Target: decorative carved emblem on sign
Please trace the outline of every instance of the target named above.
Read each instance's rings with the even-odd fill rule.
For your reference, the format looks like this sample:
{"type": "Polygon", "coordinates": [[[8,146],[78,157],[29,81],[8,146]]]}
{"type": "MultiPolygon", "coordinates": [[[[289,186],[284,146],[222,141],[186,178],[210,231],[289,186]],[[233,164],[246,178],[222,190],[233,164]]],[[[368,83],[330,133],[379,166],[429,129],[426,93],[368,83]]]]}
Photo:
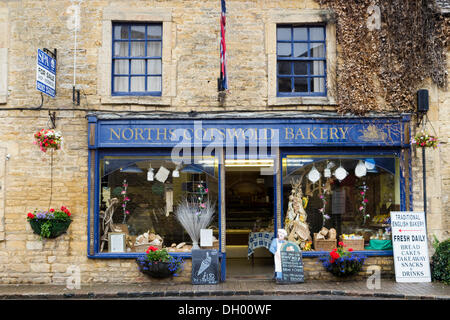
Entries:
{"type": "Polygon", "coordinates": [[[387,137],[387,133],[386,133],[382,131],[374,125],[370,125],[364,130],[359,130],[362,134],[360,137],[361,140],[366,141],[386,141],[387,137]]]}

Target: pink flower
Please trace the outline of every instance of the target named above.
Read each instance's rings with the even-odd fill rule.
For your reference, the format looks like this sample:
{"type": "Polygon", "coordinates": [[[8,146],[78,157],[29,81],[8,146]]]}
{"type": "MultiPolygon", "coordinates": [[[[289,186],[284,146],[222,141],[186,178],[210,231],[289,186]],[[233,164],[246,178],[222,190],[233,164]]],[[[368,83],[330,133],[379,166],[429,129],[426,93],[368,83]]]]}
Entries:
{"type": "Polygon", "coordinates": [[[208,188],[207,188],[204,190],[206,194],[207,192],[208,194],[208,188]]]}
{"type": "Polygon", "coordinates": [[[363,202],[368,203],[368,199],[364,199],[363,202]]]}
{"type": "Polygon", "coordinates": [[[363,195],[366,193],[363,191],[361,191],[360,194],[363,195]]]}
{"type": "Polygon", "coordinates": [[[359,209],[361,211],[365,208],[362,206],[360,206],[359,209]]]}

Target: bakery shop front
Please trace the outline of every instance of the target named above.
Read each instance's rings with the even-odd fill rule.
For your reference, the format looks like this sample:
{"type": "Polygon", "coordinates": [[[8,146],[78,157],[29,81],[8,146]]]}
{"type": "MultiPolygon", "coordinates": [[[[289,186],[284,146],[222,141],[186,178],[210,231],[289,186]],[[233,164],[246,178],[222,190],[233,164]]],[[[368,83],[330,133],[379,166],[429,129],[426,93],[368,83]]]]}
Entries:
{"type": "Polygon", "coordinates": [[[190,260],[192,247],[218,249],[222,282],[228,277],[273,273],[273,259],[268,249],[276,229],[285,228],[291,241],[297,242],[302,249],[305,265],[305,276],[320,278],[320,266],[317,262],[317,257],[332,249],[340,239],[351,241],[356,251],[363,251],[372,263],[380,263],[380,258],[392,258],[389,224],[389,211],[412,210],[411,159],[409,115],[374,117],[309,116],[261,115],[257,118],[248,118],[238,114],[208,115],[197,115],[193,118],[163,117],[159,115],[120,116],[108,114],[95,113],[88,116],[89,176],[88,257],[111,259],[137,258],[143,255],[150,245],[166,249],[171,255],[190,260]],[[212,219],[206,228],[212,230],[212,244],[203,247],[200,238],[195,241],[176,217],[184,201],[194,198],[211,210],[212,219]]]}

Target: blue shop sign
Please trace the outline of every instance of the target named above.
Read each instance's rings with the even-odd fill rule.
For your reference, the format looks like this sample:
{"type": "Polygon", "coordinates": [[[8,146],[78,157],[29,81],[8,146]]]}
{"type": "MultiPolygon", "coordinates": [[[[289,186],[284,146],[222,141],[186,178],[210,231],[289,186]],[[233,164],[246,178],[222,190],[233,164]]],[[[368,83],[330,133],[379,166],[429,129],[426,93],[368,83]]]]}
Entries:
{"type": "Polygon", "coordinates": [[[314,119],[251,119],[189,120],[106,120],[89,117],[89,123],[96,123],[95,141],[90,143],[90,148],[155,147],[212,146],[244,146],[261,145],[285,147],[314,146],[366,146],[389,147],[404,147],[409,145],[408,131],[406,127],[409,121],[409,117],[393,118],[358,118],[344,119],[338,118],[314,119]]]}

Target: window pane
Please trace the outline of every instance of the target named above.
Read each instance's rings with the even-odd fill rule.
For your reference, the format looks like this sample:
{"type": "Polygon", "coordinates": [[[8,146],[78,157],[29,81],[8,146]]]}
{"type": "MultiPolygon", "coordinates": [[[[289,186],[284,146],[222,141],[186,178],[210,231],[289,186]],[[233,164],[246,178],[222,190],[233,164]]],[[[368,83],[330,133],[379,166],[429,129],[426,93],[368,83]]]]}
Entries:
{"type": "Polygon", "coordinates": [[[309,62],[305,62],[301,61],[303,62],[294,62],[294,74],[297,75],[307,75],[308,73],[308,66],[309,62]]]}
{"type": "Polygon", "coordinates": [[[147,43],[147,56],[152,57],[160,57],[162,56],[161,49],[161,42],[159,41],[152,41],[147,43]]]}
{"type": "Polygon", "coordinates": [[[131,60],[131,74],[145,74],[145,60],[141,59],[137,60],[131,60]]]}
{"type": "Polygon", "coordinates": [[[291,41],[291,28],[289,27],[278,27],[277,30],[277,40],[282,41],[291,41]]]}
{"type": "Polygon", "coordinates": [[[114,63],[114,74],[128,74],[129,72],[129,60],[115,60],[114,63]]]}
{"type": "Polygon", "coordinates": [[[300,58],[299,57],[305,58],[306,56],[307,58],[308,45],[307,43],[294,43],[294,57],[300,58]]]}
{"type": "MultiPolygon", "coordinates": [[[[212,227],[217,238],[218,214],[217,206],[218,200],[218,182],[214,175],[214,171],[200,165],[195,166],[196,171],[189,170],[189,165],[185,165],[178,168],[178,175],[173,174],[177,166],[167,157],[143,157],[139,159],[123,157],[112,159],[108,157],[100,161],[101,184],[99,202],[99,248],[102,253],[109,252],[108,245],[108,232],[112,232],[109,222],[126,234],[126,252],[134,253],[139,252],[143,254],[151,245],[160,248],[165,248],[170,252],[190,252],[192,245],[192,241],[185,229],[178,221],[175,215],[180,202],[187,198],[192,206],[192,213],[196,215],[200,203],[215,203],[213,220],[207,227],[212,227]],[[178,248],[172,247],[173,242],[177,245],[183,242],[187,244],[178,248]],[[114,198],[115,206],[107,210],[114,198]],[[192,201],[195,195],[196,202],[192,201]]],[[[140,140],[147,139],[150,133],[152,139],[156,139],[157,133],[162,140],[165,131],[161,129],[160,134],[155,131],[150,132],[128,131],[124,134],[125,138],[140,140]]],[[[167,139],[171,136],[167,133],[167,139]]]]}
{"type": "Polygon", "coordinates": [[[312,67],[311,72],[310,70],[311,75],[324,75],[325,73],[325,63],[322,61],[313,61],[312,63],[312,67]]]}
{"type": "Polygon", "coordinates": [[[147,69],[148,74],[160,74],[162,73],[161,66],[161,60],[157,59],[149,59],[148,62],[148,71],[147,69]]]}
{"type": "Polygon", "coordinates": [[[278,78],[278,92],[292,92],[291,85],[291,78],[278,78]]]}
{"type": "Polygon", "coordinates": [[[307,41],[307,28],[303,27],[296,27],[293,32],[294,34],[294,39],[292,40],[299,41],[307,41]]]}
{"type": "Polygon", "coordinates": [[[145,39],[145,26],[131,26],[131,39],[145,39]]]}
{"type": "Polygon", "coordinates": [[[141,57],[145,56],[145,42],[131,42],[130,51],[130,56],[137,57],[141,57]]]}
{"type": "Polygon", "coordinates": [[[114,39],[128,39],[128,26],[114,26],[114,39]]]}
{"type": "Polygon", "coordinates": [[[124,57],[128,56],[128,42],[115,42],[114,45],[114,56],[119,56],[124,57]]]}
{"type": "MultiPolygon", "coordinates": [[[[288,184],[283,189],[283,208],[285,213],[292,204],[292,191],[301,192],[308,195],[308,204],[305,210],[306,223],[308,224],[311,238],[324,227],[328,229],[333,228],[337,231],[337,240],[343,234],[354,234],[364,242],[365,246],[369,245],[371,239],[390,240],[392,236],[386,228],[389,224],[388,219],[391,211],[397,211],[401,203],[401,199],[399,195],[399,176],[396,172],[395,158],[381,157],[377,158],[372,156],[368,159],[362,155],[354,158],[334,157],[312,158],[302,156],[303,163],[299,163],[298,158],[290,157],[284,158],[282,162],[284,167],[282,173],[289,173],[281,179],[285,181],[290,181],[295,177],[305,176],[304,180],[308,180],[307,176],[314,166],[322,174],[322,178],[325,182],[325,188],[312,189],[305,182],[300,186],[301,190],[293,190],[294,185],[288,184]],[[366,160],[373,160],[376,165],[362,173],[358,169],[359,175],[355,174],[355,168],[366,165],[366,160]],[[338,168],[344,169],[348,176],[336,174],[338,168]],[[370,217],[363,217],[366,213],[370,217]]],[[[340,139],[336,134],[324,133],[324,138],[332,140],[340,139]]]]}
{"type": "Polygon", "coordinates": [[[147,78],[148,84],[148,91],[155,92],[161,92],[161,77],[159,76],[152,76],[147,78]]]}
{"type": "Polygon", "coordinates": [[[323,78],[311,78],[311,92],[324,92],[325,90],[325,79],[323,78]]]}
{"type": "Polygon", "coordinates": [[[311,57],[318,58],[325,58],[325,45],[322,43],[310,43],[310,47],[311,57]]]}
{"type": "Polygon", "coordinates": [[[310,40],[313,41],[321,41],[325,39],[324,30],[324,28],[322,27],[312,27],[314,28],[310,28],[310,40]]]}
{"type": "Polygon", "coordinates": [[[131,77],[130,87],[130,91],[133,92],[144,92],[145,90],[145,77],[131,77]]]}
{"type": "Polygon", "coordinates": [[[115,76],[114,79],[114,89],[113,87],[114,92],[128,92],[128,77],[121,77],[115,76]]]}
{"type": "Polygon", "coordinates": [[[287,57],[291,56],[291,44],[289,43],[278,43],[277,46],[277,55],[280,56],[287,57]]]}
{"type": "Polygon", "coordinates": [[[295,92],[308,92],[307,78],[295,78],[294,81],[294,86],[295,92]]]}
{"type": "Polygon", "coordinates": [[[147,35],[148,39],[157,39],[161,38],[162,34],[162,26],[160,25],[149,25],[147,31],[147,35]]]}
{"type": "Polygon", "coordinates": [[[291,62],[285,61],[278,61],[278,74],[283,75],[290,75],[291,73],[291,62]]]}

